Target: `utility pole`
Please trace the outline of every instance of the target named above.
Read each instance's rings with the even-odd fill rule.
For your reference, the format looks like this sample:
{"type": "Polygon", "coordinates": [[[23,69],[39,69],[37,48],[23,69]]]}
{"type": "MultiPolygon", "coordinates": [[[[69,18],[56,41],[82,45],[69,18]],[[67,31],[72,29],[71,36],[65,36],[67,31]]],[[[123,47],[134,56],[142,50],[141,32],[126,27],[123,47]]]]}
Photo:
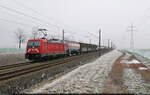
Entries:
{"type": "Polygon", "coordinates": [[[99,29],[99,56],[101,56],[101,29],[99,29]]]}
{"type": "Polygon", "coordinates": [[[110,47],[109,42],[110,44],[110,39],[108,39],[108,50],[110,47]]]}
{"type": "Polygon", "coordinates": [[[91,39],[89,39],[89,43],[91,44],[91,39]]]}
{"type": "Polygon", "coordinates": [[[62,31],[63,36],[62,34],[63,38],[62,37],[63,41],[64,43],[64,28],[62,31]]]}
{"type": "Polygon", "coordinates": [[[112,47],[113,43],[112,41],[111,44],[111,50],[113,46],[112,47]]]}
{"type": "Polygon", "coordinates": [[[129,32],[131,33],[130,36],[130,48],[133,49],[134,49],[134,29],[135,27],[132,23],[129,27],[129,32]]]}

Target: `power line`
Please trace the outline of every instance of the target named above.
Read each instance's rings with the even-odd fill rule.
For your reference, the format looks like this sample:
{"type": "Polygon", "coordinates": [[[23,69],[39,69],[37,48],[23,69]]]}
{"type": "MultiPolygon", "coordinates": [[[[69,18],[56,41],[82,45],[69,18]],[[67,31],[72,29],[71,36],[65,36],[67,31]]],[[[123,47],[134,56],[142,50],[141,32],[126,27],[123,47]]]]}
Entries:
{"type": "MultiPolygon", "coordinates": [[[[21,17],[17,16],[19,15],[12,14],[8,12],[4,11],[6,12],[3,11],[3,13],[8,15],[11,16],[12,16],[18,19],[24,19],[24,21],[27,21],[27,19],[25,19],[21,17]]],[[[28,20],[31,24],[32,23],[36,25],[37,23],[31,20],[28,20]]]]}
{"type": "Polygon", "coordinates": [[[17,24],[21,25],[19,24],[24,25],[29,27],[33,27],[32,26],[27,24],[14,21],[6,19],[0,18],[1,21],[13,23],[17,24]]]}
{"type": "MultiPolygon", "coordinates": [[[[37,11],[27,6],[22,3],[21,3],[16,0],[12,0],[15,1],[16,5],[17,3],[18,5],[28,9],[37,14],[40,16],[43,16],[49,19],[52,19],[50,18],[49,17],[44,15],[37,11]]],[[[58,29],[61,29],[59,28],[64,29],[70,31],[71,31],[71,30],[64,28],[61,27],[50,23],[48,22],[50,24],[54,26],[58,29]]],[[[39,20],[39,17],[38,19],[32,16],[31,15],[30,17],[32,17],[32,19],[33,19],[36,20],[34,19],[39,20]]],[[[27,15],[28,17],[29,17],[29,15],[27,15]]],[[[26,15],[25,13],[24,15],[26,15]]],[[[8,8],[7,7],[7,9],[8,9],[8,8]]],[[[9,8],[9,10],[10,10],[10,9],[9,8]]],[[[17,11],[17,13],[18,13],[18,12],[17,11]]],[[[19,14],[20,14],[20,13],[19,12],[19,14]]],[[[40,18],[40,20],[41,20],[41,19],[40,18]]],[[[47,22],[46,21],[46,23],[47,23],[47,22]]]]}
{"type": "MultiPolygon", "coordinates": [[[[14,12],[23,16],[31,18],[37,21],[42,21],[43,22],[54,26],[59,29],[61,27],[58,26],[50,23],[46,21],[44,21],[38,18],[33,16],[31,16],[19,11],[14,9],[11,9],[11,8],[2,5],[0,5],[0,7],[12,12],[14,12]]],[[[17,3],[19,5],[23,6],[23,7],[27,8],[33,11],[34,13],[39,14],[41,16],[41,13],[38,12],[39,12],[29,7],[28,7],[25,5],[15,0],[14,0],[16,4],[17,3]]],[[[81,36],[81,34],[78,34],[76,32],[73,32],[71,31],[72,33],[76,33],[79,36],[80,35],[81,36]]],[[[67,30],[68,30],[68,29],[67,30]]],[[[70,31],[70,30],[69,30],[70,31]]],[[[95,36],[95,35],[94,36],[95,36]]]]}
{"type": "MultiPolygon", "coordinates": [[[[25,16],[25,17],[28,17],[36,21],[39,21],[39,20],[43,22],[43,20],[40,19],[36,17],[28,15],[20,11],[14,9],[11,9],[12,8],[6,7],[6,6],[0,5],[0,7],[9,11],[11,11],[11,12],[19,14],[19,15],[25,16]]],[[[26,25],[27,24],[19,23],[20,22],[10,21],[10,20],[6,20],[6,19],[0,19],[4,21],[11,22],[11,23],[22,24],[22,25],[26,25]]],[[[32,11],[34,11],[35,13],[40,14],[39,12],[35,11],[32,9],[32,11]]],[[[60,27],[56,26],[56,25],[53,25],[54,26],[57,27],[59,29],[60,27]]],[[[46,22],[44,21],[46,23],[50,24],[49,22],[46,22]]],[[[69,30],[69,31],[71,31],[69,30]]],[[[16,1],[16,0],[15,0],[16,1]]],[[[29,8],[28,8],[29,9],[29,8]]],[[[9,13],[10,14],[10,13],[9,13]]],[[[52,24],[51,24],[52,25],[52,24]]],[[[67,29],[68,30],[68,29],[67,29]]],[[[75,32],[74,33],[75,33],[75,32]]]]}
{"type": "MultiPolygon", "coordinates": [[[[23,7],[30,10],[36,14],[37,14],[42,17],[43,16],[44,17],[52,20],[52,18],[48,16],[42,14],[36,10],[35,10],[32,8],[22,3],[17,1],[18,0],[12,0],[16,2],[15,3],[22,7],[23,7]]],[[[69,29],[63,28],[59,26],[56,26],[63,29],[71,31],[69,29]]],[[[67,25],[62,25],[65,26],[67,25]]]]}
{"type": "Polygon", "coordinates": [[[59,29],[60,27],[57,26],[50,23],[46,21],[44,21],[36,17],[28,15],[22,12],[18,11],[14,9],[12,9],[8,7],[1,5],[0,6],[0,7],[12,12],[19,14],[23,16],[28,17],[37,21],[41,21],[45,23],[45,24],[49,24],[53,26],[54,26],[59,29]]]}
{"type": "MultiPolygon", "coordinates": [[[[21,3],[16,0],[12,0],[16,2],[15,3],[21,6],[23,6],[23,7],[28,9],[37,14],[41,16],[43,16],[49,19],[51,19],[51,18],[42,14],[36,10],[32,9],[32,8],[27,6],[22,3],[21,3]]],[[[69,31],[72,31],[70,30],[65,28],[61,28],[69,31]]],[[[64,26],[66,26],[65,24],[64,26]]]]}
{"type": "Polygon", "coordinates": [[[37,14],[42,17],[43,16],[49,19],[51,19],[51,18],[45,15],[44,16],[42,12],[42,14],[36,10],[35,10],[32,8],[16,0],[10,0],[13,1],[20,6],[30,10],[36,14],[37,14]]]}
{"type": "MultiPolygon", "coordinates": [[[[23,6],[23,7],[28,9],[37,14],[41,16],[41,13],[35,10],[30,7],[27,6],[22,3],[21,3],[16,0],[12,0],[16,2],[15,3],[21,6],[23,6]]],[[[64,29],[70,31],[73,33],[77,34],[78,35],[76,32],[72,32],[72,31],[68,29],[64,29]]],[[[46,16],[42,14],[44,17],[48,18],[50,18],[46,16]]],[[[66,26],[66,25],[65,24],[65,26],[66,26]]],[[[94,36],[95,36],[95,35],[94,34],[94,36]]]]}
{"type": "Polygon", "coordinates": [[[35,10],[30,7],[27,6],[22,3],[21,3],[16,0],[10,0],[12,1],[19,5],[20,6],[28,9],[37,14],[41,16],[41,12],[40,14],[39,12],[35,10]]]}
{"type": "MultiPolygon", "coordinates": [[[[43,16],[49,19],[52,19],[48,16],[42,14],[44,13],[41,13],[36,10],[35,10],[32,8],[16,0],[10,0],[13,1],[20,6],[25,8],[28,9],[36,14],[37,14],[42,17],[43,16]]],[[[58,25],[58,27],[59,27],[59,26],[58,25]]]]}

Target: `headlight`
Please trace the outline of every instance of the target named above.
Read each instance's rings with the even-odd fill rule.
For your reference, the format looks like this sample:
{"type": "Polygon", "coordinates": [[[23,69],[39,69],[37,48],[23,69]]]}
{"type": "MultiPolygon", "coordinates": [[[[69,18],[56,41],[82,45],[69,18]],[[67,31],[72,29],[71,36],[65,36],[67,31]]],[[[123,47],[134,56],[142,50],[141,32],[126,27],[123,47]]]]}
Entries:
{"type": "Polygon", "coordinates": [[[32,49],[28,49],[28,52],[32,51],[30,50],[32,49]]]}
{"type": "Polygon", "coordinates": [[[39,49],[35,49],[35,51],[39,52],[39,49]]]}

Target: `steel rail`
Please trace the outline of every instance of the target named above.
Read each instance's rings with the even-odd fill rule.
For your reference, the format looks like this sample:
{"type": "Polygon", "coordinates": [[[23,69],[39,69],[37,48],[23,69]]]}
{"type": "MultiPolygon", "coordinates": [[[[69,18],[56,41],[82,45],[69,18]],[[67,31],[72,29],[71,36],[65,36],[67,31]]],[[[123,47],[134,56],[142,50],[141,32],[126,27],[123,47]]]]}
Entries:
{"type": "MultiPolygon", "coordinates": [[[[28,65],[31,65],[32,64],[44,62],[45,61],[40,61],[34,62],[30,61],[32,62],[23,62],[25,63],[21,62],[23,63],[19,63],[8,65],[6,65],[0,66],[0,70],[8,69],[12,68],[17,67],[28,65]]],[[[61,60],[63,58],[60,59],[48,60],[49,61],[61,60]]],[[[70,56],[73,57],[75,56],[70,56]]],[[[46,60],[45,62],[47,62],[46,60]]],[[[67,56],[67,58],[68,58],[68,57],[67,56]]]]}
{"type": "Polygon", "coordinates": [[[89,54],[85,54],[77,56],[69,57],[62,59],[60,59],[48,62],[42,63],[32,64],[25,66],[27,65],[12,68],[9,70],[10,69],[0,70],[0,81],[9,79],[15,77],[29,73],[30,73],[41,70],[52,67],[62,64],[68,63],[72,61],[74,61],[88,57],[92,57],[90,56],[97,54],[95,53],[87,53],[89,54]]]}

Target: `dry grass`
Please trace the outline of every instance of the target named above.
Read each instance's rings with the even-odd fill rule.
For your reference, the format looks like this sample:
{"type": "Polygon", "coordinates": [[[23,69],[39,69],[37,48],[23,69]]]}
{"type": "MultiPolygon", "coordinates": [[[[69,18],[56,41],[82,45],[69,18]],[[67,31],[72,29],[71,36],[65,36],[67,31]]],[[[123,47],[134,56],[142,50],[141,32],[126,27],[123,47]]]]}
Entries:
{"type": "MultiPolygon", "coordinates": [[[[150,69],[140,70],[139,71],[139,67],[143,67],[147,68],[147,66],[142,63],[138,64],[136,64],[132,63],[134,64],[124,64],[125,69],[126,68],[130,68],[134,69],[137,73],[141,74],[141,75],[146,82],[150,82],[150,69]]],[[[134,55],[131,56],[127,59],[130,60],[135,59],[138,60],[140,63],[141,61],[137,59],[134,55]]]]}
{"type": "Polygon", "coordinates": [[[109,77],[105,84],[104,89],[104,93],[128,93],[127,87],[123,84],[123,80],[122,77],[123,79],[123,74],[124,66],[120,63],[121,59],[122,56],[116,60],[114,64],[110,73],[109,72],[109,77]]]}

